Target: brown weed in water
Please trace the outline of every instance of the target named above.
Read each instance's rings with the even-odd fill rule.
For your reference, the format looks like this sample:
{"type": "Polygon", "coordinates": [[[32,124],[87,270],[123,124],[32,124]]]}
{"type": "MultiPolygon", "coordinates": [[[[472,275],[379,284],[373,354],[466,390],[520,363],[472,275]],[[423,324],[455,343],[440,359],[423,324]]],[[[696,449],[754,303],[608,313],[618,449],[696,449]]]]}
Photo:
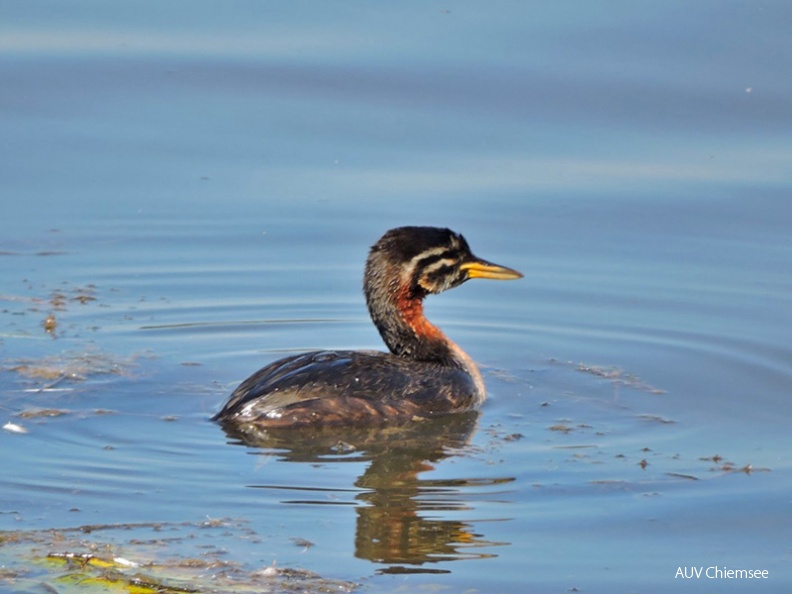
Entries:
{"type": "Polygon", "coordinates": [[[676,423],[676,421],[662,417],[658,415],[646,414],[640,414],[636,416],[639,418],[646,421],[658,423],[663,424],[672,424],[676,423]]]}
{"type": "Polygon", "coordinates": [[[581,363],[576,366],[577,371],[587,373],[609,380],[614,384],[628,387],[637,390],[657,395],[664,394],[664,390],[652,386],[648,384],[635,375],[626,372],[618,367],[612,366],[606,366],[586,365],[581,363]]]}
{"type": "Polygon", "coordinates": [[[16,416],[25,419],[48,417],[57,417],[69,414],[72,412],[65,409],[43,408],[30,408],[17,413],[16,416]]]}
{"type": "Polygon", "coordinates": [[[131,369],[135,363],[136,357],[122,357],[106,353],[86,351],[82,352],[68,352],[36,359],[21,359],[14,361],[7,369],[29,378],[47,380],[62,380],[81,381],[90,376],[99,375],[129,375],[131,369]]]}

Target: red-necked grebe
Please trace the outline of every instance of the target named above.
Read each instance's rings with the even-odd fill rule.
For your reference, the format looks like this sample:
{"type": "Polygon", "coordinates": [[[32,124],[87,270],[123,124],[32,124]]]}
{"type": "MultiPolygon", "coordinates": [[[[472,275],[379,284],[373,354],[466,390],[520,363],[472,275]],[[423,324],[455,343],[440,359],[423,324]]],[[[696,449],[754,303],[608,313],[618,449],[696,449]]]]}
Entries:
{"type": "Polygon", "coordinates": [[[316,351],[288,357],[269,364],[241,383],[214,419],[223,423],[252,424],[263,427],[282,427],[306,425],[373,424],[429,417],[474,409],[486,398],[483,379],[474,361],[423,315],[423,300],[427,295],[440,293],[475,278],[506,280],[521,278],[520,272],[479,259],[473,255],[464,237],[448,229],[429,227],[400,227],[389,231],[371,248],[365,267],[364,292],[370,315],[390,352],[360,351],[316,351]]]}

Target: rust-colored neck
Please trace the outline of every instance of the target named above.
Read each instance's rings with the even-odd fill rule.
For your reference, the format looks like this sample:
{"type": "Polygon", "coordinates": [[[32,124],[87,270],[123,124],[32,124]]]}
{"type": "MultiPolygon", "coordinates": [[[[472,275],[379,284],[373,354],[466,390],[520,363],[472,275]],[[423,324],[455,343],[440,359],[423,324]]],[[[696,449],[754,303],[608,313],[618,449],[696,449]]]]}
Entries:
{"type": "Polygon", "coordinates": [[[412,286],[409,271],[385,261],[369,262],[364,281],[364,290],[369,311],[372,319],[389,350],[397,356],[423,361],[434,361],[453,365],[452,343],[440,330],[426,319],[423,312],[423,299],[426,293],[412,286]]]}
{"type": "Polygon", "coordinates": [[[406,325],[410,327],[419,340],[432,342],[449,343],[450,341],[440,329],[427,320],[424,314],[423,299],[409,296],[409,291],[402,289],[396,296],[395,303],[395,307],[406,325]]]}
{"type": "Polygon", "coordinates": [[[424,361],[436,361],[444,365],[449,365],[465,370],[473,379],[477,392],[483,396],[485,392],[484,384],[479,370],[474,361],[455,343],[451,340],[437,327],[427,320],[423,312],[423,298],[411,296],[407,288],[403,288],[395,294],[393,308],[403,323],[402,332],[397,332],[396,336],[412,336],[414,340],[393,340],[393,334],[389,338],[381,331],[384,340],[394,354],[424,361]],[[410,346],[404,348],[405,343],[410,346]]]}
{"type": "Polygon", "coordinates": [[[435,361],[447,364],[453,364],[452,343],[441,330],[426,319],[423,307],[423,297],[412,294],[408,287],[402,286],[394,293],[387,296],[384,302],[376,303],[371,310],[373,320],[390,351],[399,356],[422,361],[435,361]]]}

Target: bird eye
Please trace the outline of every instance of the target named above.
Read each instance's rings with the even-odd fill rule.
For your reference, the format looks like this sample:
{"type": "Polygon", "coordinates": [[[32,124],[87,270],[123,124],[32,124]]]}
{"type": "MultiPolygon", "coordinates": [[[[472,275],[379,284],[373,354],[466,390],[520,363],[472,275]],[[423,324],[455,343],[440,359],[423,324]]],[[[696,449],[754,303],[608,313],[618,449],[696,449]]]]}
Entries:
{"type": "Polygon", "coordinates": [[[418,284],[425,290],[430,293],[439,293],[453,286],[458,277],[457,260],[443,259],[424,267],[418,279],[418,284]]]}

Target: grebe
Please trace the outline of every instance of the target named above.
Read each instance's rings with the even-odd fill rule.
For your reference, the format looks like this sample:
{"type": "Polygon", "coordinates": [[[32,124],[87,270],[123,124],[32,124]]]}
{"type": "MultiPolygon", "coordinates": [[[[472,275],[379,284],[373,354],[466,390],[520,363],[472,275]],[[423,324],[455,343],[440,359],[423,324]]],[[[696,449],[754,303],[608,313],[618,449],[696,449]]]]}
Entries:
{"type": "Polygon", "coordinates": [[[475,278],[505,280],[521,278],[520,272],[479,259],[473,255],[464,237],[448,229],[429,227],[401,227],[387,231],[372,247],[366,263],[363,288],[370,315],[390,352],[364,351],[314,351],[281,359],[259,370],[239,385],[223,408],[213,419],[224,424],[251,424],[261,427],[283,427],[311,425],[377,424],[424,418],[475,409],[486,397],[484,382],[476,365],[467,354],[424,317],[423,300],[427,295],[440,293],[475,278]]]}

